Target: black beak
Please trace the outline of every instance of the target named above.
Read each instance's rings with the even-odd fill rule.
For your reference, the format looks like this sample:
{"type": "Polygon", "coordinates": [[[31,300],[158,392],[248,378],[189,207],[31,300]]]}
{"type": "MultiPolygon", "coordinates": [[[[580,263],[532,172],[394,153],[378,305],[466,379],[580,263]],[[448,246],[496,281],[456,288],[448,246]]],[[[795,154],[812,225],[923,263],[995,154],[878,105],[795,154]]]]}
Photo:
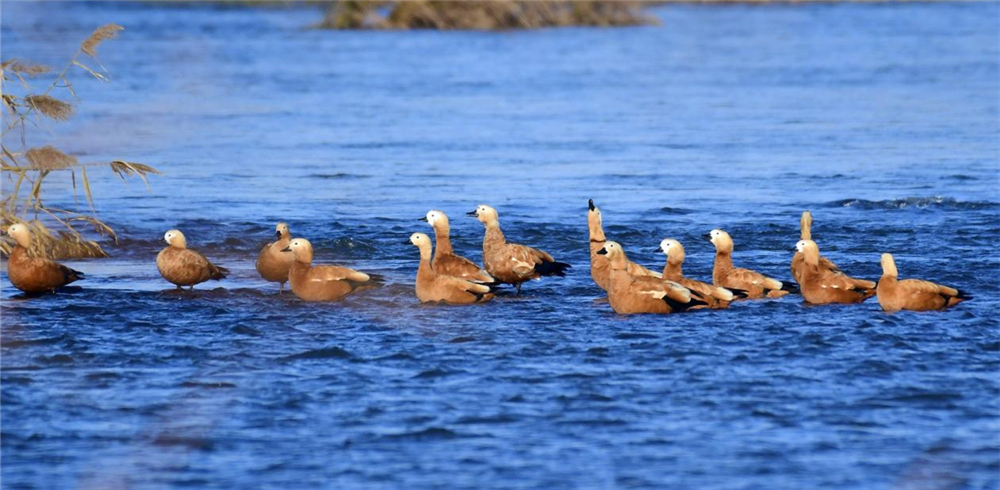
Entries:
{"type": "Polygon", "coordinates": [[[414,244],[409,240],[407,240],[402,243],[405,245],[410,245],[414,244]]]}
{"type": "Polygon", "coordinates": [[[417,220],[419,221],[428,222],[428,220],[425,215],[425,217],[422,217],[417,220]]]}
{"type": "Polygon", "coordinates": [[[711,238],[712,238],[710,233],[707,233],[702,235],[702,237],[706,239],[711,240],[711,238]]]}
{"type": "Polygon", "coordinates": [[[468,216],[473,217],[478,217],[478,211],[476,210],[473,211],[465,214],[468,216]]]}
{"type": "Polygon", "coordinates": [[[280,239],[282,234],[281,233],[280,231],[276,231],[276,237],[280,239]]]}
{"type": "Polygon", "coordinates": [[[594,211],[596,208],[594,204],[593,199],[589,199],[588,202],[589,209],[590,211],[594,211]]]}
{"type": "Polygon", "coordinates": [[[281,252],[292,252],[290,246],[281,250],[281,252]]]}
{"type": "Polygon", "coordinates": [[[661,249],[663,248],[656,248],[651,251],[654,253],[663,253],[665,252],[661,249]]]}
{"type": "Polygon", "coordinates": [[[608,252],[607,249],[602,247],[601,249],[596,252],[596,254],[601,255],[607,255],[608,252]]]}

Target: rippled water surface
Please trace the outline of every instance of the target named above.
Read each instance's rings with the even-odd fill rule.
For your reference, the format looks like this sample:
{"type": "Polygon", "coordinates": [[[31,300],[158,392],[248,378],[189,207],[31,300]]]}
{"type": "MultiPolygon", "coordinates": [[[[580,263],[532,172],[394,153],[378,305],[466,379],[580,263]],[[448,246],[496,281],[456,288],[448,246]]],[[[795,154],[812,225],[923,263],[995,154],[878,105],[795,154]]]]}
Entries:
{"type": "MultiPolygon", "coordinates": [[[[315,9],[254,9],[160,4],[3,2],[3,58],[21,57],[59,66],[96,25],[117,21],[127,31],[99,48],[113,81],[103,85],[77,75],[78,116],[54,127],[49,141],[90,161],[120,158],[152,164],[165,172],[147,188],[94,172],[99,213],[122,234],[109,259],[69,263],[90,275],[80,288],[41,298],[21,298],[2,276],[2,487],[7,488],[539,488],[994,489],[1000,486],[1000,332],[997,325],[1000,222],[998,3],[844,4],[657,8],[663,27],[492,32],[328,32],[307,29],[321,15],[315,9]],[[797,296],[687,315],[616,317],[588,275],[586,199],[602,206],[608,235],[624,244],[633,259],[659,269],[665,258],[649,251],[667,236],[686,244],[688,275],[709,278],[713,251],[699,235],[720,226],[734,235],[737,262],[785,279],[802,209],[813,210],[815,235],[824,253],[854,276],[878,278],[880,252],[894,251],[902,276],[929,278],[962,288],[977,298],[946,313],[884,315],[876,305],[808,307],[797,296]],[[522,294],[467,308],[423,307],[412,295],[417,250],[400,244],[413,231],[430,231],[418,218],[433,207],[451,214],[457,250],[479,261],[482,226],[462,215],[479,203],[495,205],[509,238],[542,248],[574,266],[569,277],[527,284],[522,294]],[[315,244],[318,259],[386,275],[387,285],[334,304],[304,304],[257,278],[252,262],[280,219],[315,244]],[[153,266],[164,230],[184,229],[192,246],[233,271],[230,278],[184,294],[172,291],[153,266]]],[[[49,203],[72,205],[68,180],[51,182],[49,203]]]]}

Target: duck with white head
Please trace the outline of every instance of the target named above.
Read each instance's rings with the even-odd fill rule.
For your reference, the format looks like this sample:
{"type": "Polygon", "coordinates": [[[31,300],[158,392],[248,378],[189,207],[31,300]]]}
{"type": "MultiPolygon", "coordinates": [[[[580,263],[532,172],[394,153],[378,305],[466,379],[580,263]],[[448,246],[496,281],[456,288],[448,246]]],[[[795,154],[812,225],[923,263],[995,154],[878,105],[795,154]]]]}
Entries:
{"type": "Polygon", "coordinates": [[[18,289],[27,294],[38,294],[48,292],[54,292],[59,288],[84,278],[84,274],[46,258],[31,256],[32,233],[27,225],[22,223],[17,223],[8,227],[7,234],[17,242],[9,257],[8,264],[8,277],[13,285],[18,289]]]}
{"type": "Polygon", "coordinates": [[[186,286],[193,290],[194,285],[211,280],[220,280],[226,277],[228,270],[212,263],[202,254],[188,248],[185,235],[176,228],[165,232],[164,239],[168,246],[159,252],[156,262],[157,268],[163,278],[180,289],[186,286]]]}

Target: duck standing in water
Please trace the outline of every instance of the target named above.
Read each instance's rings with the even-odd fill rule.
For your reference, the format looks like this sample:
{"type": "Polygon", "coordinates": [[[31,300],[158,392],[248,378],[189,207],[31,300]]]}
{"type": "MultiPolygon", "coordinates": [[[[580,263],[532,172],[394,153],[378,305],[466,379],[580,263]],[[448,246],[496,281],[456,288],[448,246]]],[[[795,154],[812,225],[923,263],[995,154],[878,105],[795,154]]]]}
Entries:
{"type": "Polygon", "coordinates": [[[467,258],[454,254],[450,239],[450,225],[447,215],[441,211],[431,210],[419,221],[424,221],[430,224],[434,230],[436,239],[436,246],[431,264],[437,273],[453,276],[472,282],[487,284],[494,283],[495,279],[484,270],[467,258]]]}
{"type": "Polygon", "coordinates": [[[57,289],[73,282],[85,278],[83,273],[67,267],[49,259],[29,256],[29,252],[31,244],[32,235],[27,225],[18,223],[10,226],[7,230],[8,235],[15,239],[17,244],[10,254],[8,264],[8,276],[12,284],[18,289],[27,294],[37,294],[47,292],[53,292],[57,289]]]}
{"type": "Polygon", "coordinates": [[[515,285],[519,294],[523,282],[545,276],[565,276],[566,269],[571,268],[569,264],[555,261],[551,255],[543,251],[520,244],[508,243],[499,226],[497,210],[489,206],[481,205],[467,215],[477,218],[486,227],[483,243],[483,261],[486,271],[493,277],[501,282],[515,285]]]}
{"type": "Polygon", "coordinates": [[[168,245],[158,254],[156,262],[157,268],[161,275],[168,281],[176,285],[178,290],[187,285],[191,291],[195,285],[210,280],[220,280],[226,277],[228,270],[212,263],[203,255],[193,250],[187,248],[186,237],[178,230],[174,229],[166,232],[164,238],[168,245]]]}
{"type": "Polygon", "coordinates": [[[289,271],[294,261],[293,255],[281,251],[287,248],[291,240],[289,228],[286,223],[281,222],[276,225],[276,241],[268,244],[260,252],[255,267],[261,277],[270,282],[279,282],[279,294],[283,291],[285,283],[288,279],[289,271]]]}

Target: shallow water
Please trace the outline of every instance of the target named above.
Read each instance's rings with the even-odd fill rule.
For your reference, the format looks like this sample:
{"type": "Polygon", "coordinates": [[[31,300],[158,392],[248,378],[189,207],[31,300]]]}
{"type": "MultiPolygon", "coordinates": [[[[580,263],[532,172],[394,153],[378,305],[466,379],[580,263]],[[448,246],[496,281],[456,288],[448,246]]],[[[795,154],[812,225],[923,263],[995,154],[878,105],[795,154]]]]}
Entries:
{"type": "Polygon", "coordinates": [[[997,328],[996,241],[1000,236],[1000,70],[996,3],[679,6],[659,8],[664,27],[495,33],[325,32],[304,29],[320,17],[314,9],[256,9],[105,3],[3,3],[3,54],[60,65],[96,25],[117,21],[127,31],[99,49],[114,81],[103,85],[76,77],[81,102],[75,120],[53,127],[53,143],[93,161],[121,158],[155,165],[166,175],[124,187],[111,175],[92,176],[100,214],[122,233],[110,259],[69,263],[90,275],[77,289],[41,298],[22,299],[2,276],[2,470],[3,488],[821,488],[997,488],[1000,484],[1000,332],[997,328]],[[713,254],[700,235],[719,226],[734,235],[737,262],[785,279],[802,209],[813,210],[815,236],[825,254],[856,277],[877,278],[879,252],[894,251],[902,276],[931,278],[967,290],[976,299],[945,313],[884,315],[876,305],[809,307],[796,298],[736,304],[730,310],[664,317],[615,317],[588,275],[586,199],[602,207],[608,236],[623,243],[633,259],[658,269],[664,256],[649,252],[666,236],[687,245],[687,274],[708,279],[713,254]],[[481,202],[496,206],[508,237],[546,250],[575,266],[568,277],[527,284],[522,294],[467,309],[420,306],[412,293],[417,250],[400,244],[411,232],[430,229],[416,220],[433,207],[450,213],[457,250],[479,261],[480,224],[462,215],[481,202]],[[335,304],[304,304],[257,278],[252,262],[280,219],[314,243],[319,259],[386,275],[388,285],[335,304]],[[192,246],[233,271],[231,278],[185,294],[171,291],[153,266],[165,229],[184,229],[192,246]]]}

